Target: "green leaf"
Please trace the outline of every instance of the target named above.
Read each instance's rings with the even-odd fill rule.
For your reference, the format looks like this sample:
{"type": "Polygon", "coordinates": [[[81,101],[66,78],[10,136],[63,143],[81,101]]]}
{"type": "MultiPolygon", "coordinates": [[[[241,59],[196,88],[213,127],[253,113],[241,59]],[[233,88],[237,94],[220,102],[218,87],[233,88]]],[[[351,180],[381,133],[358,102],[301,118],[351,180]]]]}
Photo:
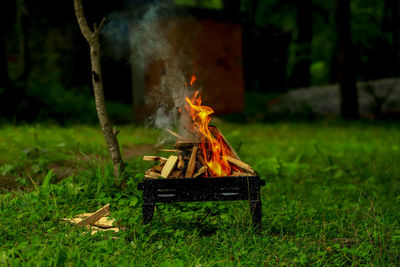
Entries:
{"type": "Polygon", "coordinates": [[[50,183],[51,180],[53,176],[53,173],[54,169],[51,169],[47,174],[44,179],[41,187],[44,190],[48,190],[50,183]]]}

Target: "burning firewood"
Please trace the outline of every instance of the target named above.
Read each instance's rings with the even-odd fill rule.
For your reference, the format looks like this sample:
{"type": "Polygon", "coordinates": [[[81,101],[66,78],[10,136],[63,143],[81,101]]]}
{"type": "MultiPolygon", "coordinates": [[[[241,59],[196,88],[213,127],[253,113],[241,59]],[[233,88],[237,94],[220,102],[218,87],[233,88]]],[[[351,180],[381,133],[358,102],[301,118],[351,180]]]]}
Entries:
{"type": "Polygon", "coordinates": [[[228,161],[240,169],[250,173],[253,174],[255,173],[253,169],[247,164],[237,159],[231,157],[227,157],[228,161]]]}
{"type": "Polygon", "coordinates": [[[197,141],[184,141],[178,140],[175,144],[175,148],[182,150],[185,150],[199,144],[201,142],[197,141]]]}
{"type": "Polygon", "coordinates": [[[184,140],[184,138],[180,135],[172,131],[173,130],[166,129],[167,132],[172,135],[181,140],[184,140]]]}
{"type": "Polygon", "coordinates": [[[159,151],[164,152],[178,153],[178,154],[182,152],[181,150],[175,149],[159,149],[159,151]]]}
{"type": "Polygon", "coordinates": [[[225,137],[217,127],[213,126],[209,126],[210,132],[215,136],[213,137],[218,138],[219,135],[223,141],[229,149],[230,153],[230,156],[236,159],[240,160],[240,159],[236,152],[233,148],[229,143],[225,137]]]}
{"type": "Polygon", "coordinates": [[[177,164],[178,160],[178,156],[171,155],[166,162],[164,168],[163,168],[161,173],[161,177],[166,178],[171,174],[177,164]]]}
{"type": "Polygon", "coordinates": [[[193,178],[199,177],[207,172],[207,167],[205,166],[201,167],[193,176],[193,178]]]}
{"type": "MultiPolygon", "coordinates": [[[[168,159],[160,156],[145,156],[142,158],[146,161],[160,162],[160,164],[153,167],[146,171],[145,178],[149,179],[168,178],[188,178],[211,177],[217,176],[210,170],[210,160],[206,161],[204,157],[204,151],[200,149],[203,145],[207,148],[210,147],[208,143],[197,141],[191,141],[178,139],[175,144],[175,147],[180,149],[160,149],[160,151],[173,153],[177,155],[171,155],[168,159]]],[[[231,170],[226,176],[231,176],[235,177],[244,176],[254,176],[255,172],[250,165],[240,160],[239,157],[216,126],[210,126],[210,132],[214,135],[219,137],[227,148],[227,155],[225,158],[231,170]]],[[[209,151],[210,155],[214,152],[209,151]]],[[[177,133],[176,137],[179,136],[177,133]]]]}
{"type": "Polygon", "coordinates": [[[167,159],[163,157],[157,156],[143,156],[143,160],[146,161],[160,161],[162,163],[166,163],[167,159]]]}
{"type": "Polygon", "coordinates": [[[185,164],[184,160],[183,159],[182,155],[179,155],[178,158],[178,162],[177,167],[180,171],[181,170],[184,168],[185,164]]]}
{"type": "Polygon", "coordinates": [[[196,158],[198,146],[194,146],[192,150],[191,154],[187,168],[185,175],[185,177],[190,178],[192,177],[195,169],[196,162],[196,158]]]}
{"type": "Polygon", "coordinates": [[[192,123],[191,125],[180,125],[187,131],[183,136],[170,130],[165,130],[177,139],[173,149],[162,149],[159,151],[174,153],[177,155],[172,155],[167,159],[155,156],[145,156],[143,160],[166,162],[160,173],[160,167],[156,168],[154,167],[147,171],[145,176],[149,178],[158,178],[158,176],[165,178],[182,178],[186,178],[244,176],[256,176],[255,171],[247,164],[240,160],[238,155],[225,137],[217,127],[208,125],[211,119],[210,115],[214,111],[209,107],[201,105],[201,100],[198,90],[191,98],[187,97],[185,99],[188,105],[184,107],[188,116],[192,123]]]}
{"type": "Polygon", "coordinates": [[[145,174],[145,178],[156,179],[160,176],[162,175],[159,173],[148,170],[145,174]]]}

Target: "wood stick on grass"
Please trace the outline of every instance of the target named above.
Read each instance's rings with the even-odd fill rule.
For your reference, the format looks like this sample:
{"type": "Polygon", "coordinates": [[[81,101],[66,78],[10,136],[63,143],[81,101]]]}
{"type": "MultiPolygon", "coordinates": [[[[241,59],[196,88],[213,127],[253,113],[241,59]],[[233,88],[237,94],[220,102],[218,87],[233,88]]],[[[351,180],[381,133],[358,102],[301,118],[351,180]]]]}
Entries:
{"type": "Polygon", "coordinates": [[[76,225],[80,226],[84,226],[90,224],[92,224],[97,221],[102,217],[109,213],[110,208],[110,204],[108,204],[106,205],[81,221],[76,225]]]}

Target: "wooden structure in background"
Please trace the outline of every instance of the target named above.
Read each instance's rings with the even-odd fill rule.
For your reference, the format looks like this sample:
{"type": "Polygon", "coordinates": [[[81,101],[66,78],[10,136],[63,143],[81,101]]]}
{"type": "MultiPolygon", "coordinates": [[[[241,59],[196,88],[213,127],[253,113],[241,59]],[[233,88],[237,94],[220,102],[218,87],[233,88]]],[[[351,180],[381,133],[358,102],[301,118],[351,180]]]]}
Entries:
{"type": "MultiPolygon", "coordinates": [[[[202,95],[203,103],[213,108],[217,114],[241,113],[244,107],[244,85],[242,61],[242,26],[235,18],[229,19],[223,11],[213,10],[191,10],[192,16],[178,15],[164,19],[163,27],[168,27],[167,36],[174,50],[178,55],[182,55],[188,59],[182,70],[188,73],[188,79],[195,67],[197,79],[196,86],[202,87],[202,95]]],[[[154,107],[144,107],[144,98],[153,88],[159,84],[160,78],[164,72],[164,63],[155,61],[144,71],[132,65],[133,94],[134,112],[139,120],[145,118],[154,112],[154,107]]]]}

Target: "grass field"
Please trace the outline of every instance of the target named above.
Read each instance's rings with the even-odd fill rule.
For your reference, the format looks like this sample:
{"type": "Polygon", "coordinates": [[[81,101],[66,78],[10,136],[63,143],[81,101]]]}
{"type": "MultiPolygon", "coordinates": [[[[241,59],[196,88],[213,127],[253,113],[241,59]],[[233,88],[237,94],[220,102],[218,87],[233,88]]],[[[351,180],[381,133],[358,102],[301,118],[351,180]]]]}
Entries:
{"type": "Polygon", "coordinates": [[[262,230],[258,232],[252,229],[247,202],[202,203],[158,205],[152,223],[143,226],[141,222],[141,192],[135,188],[150,164],[141,160],[141,155],[157,153],[153,144],[157,142],[159,131],[123,126],[119,137],[128,168],[127,186],[122,189],[112,177],[112,169],[99,127],[75,126],[64,128],[44,125],[9,127],[0,128],[0,265],[94,265],[98,266],[119,265],[202,266],[346,265],[399,266],[400,255],[400,124],[367,122],[353,123],[340,122],[252,124],[241,125],[219,122],[218,125],[244,161],[252,165],[266,181],[266,186],[262,188],[263,213],[262,230]],[[105,232],[92,235],[61,220],[80,213],[93,211],[107,203],[111,203],[111,214],[127,229],[116,234],[105,232]]]}

